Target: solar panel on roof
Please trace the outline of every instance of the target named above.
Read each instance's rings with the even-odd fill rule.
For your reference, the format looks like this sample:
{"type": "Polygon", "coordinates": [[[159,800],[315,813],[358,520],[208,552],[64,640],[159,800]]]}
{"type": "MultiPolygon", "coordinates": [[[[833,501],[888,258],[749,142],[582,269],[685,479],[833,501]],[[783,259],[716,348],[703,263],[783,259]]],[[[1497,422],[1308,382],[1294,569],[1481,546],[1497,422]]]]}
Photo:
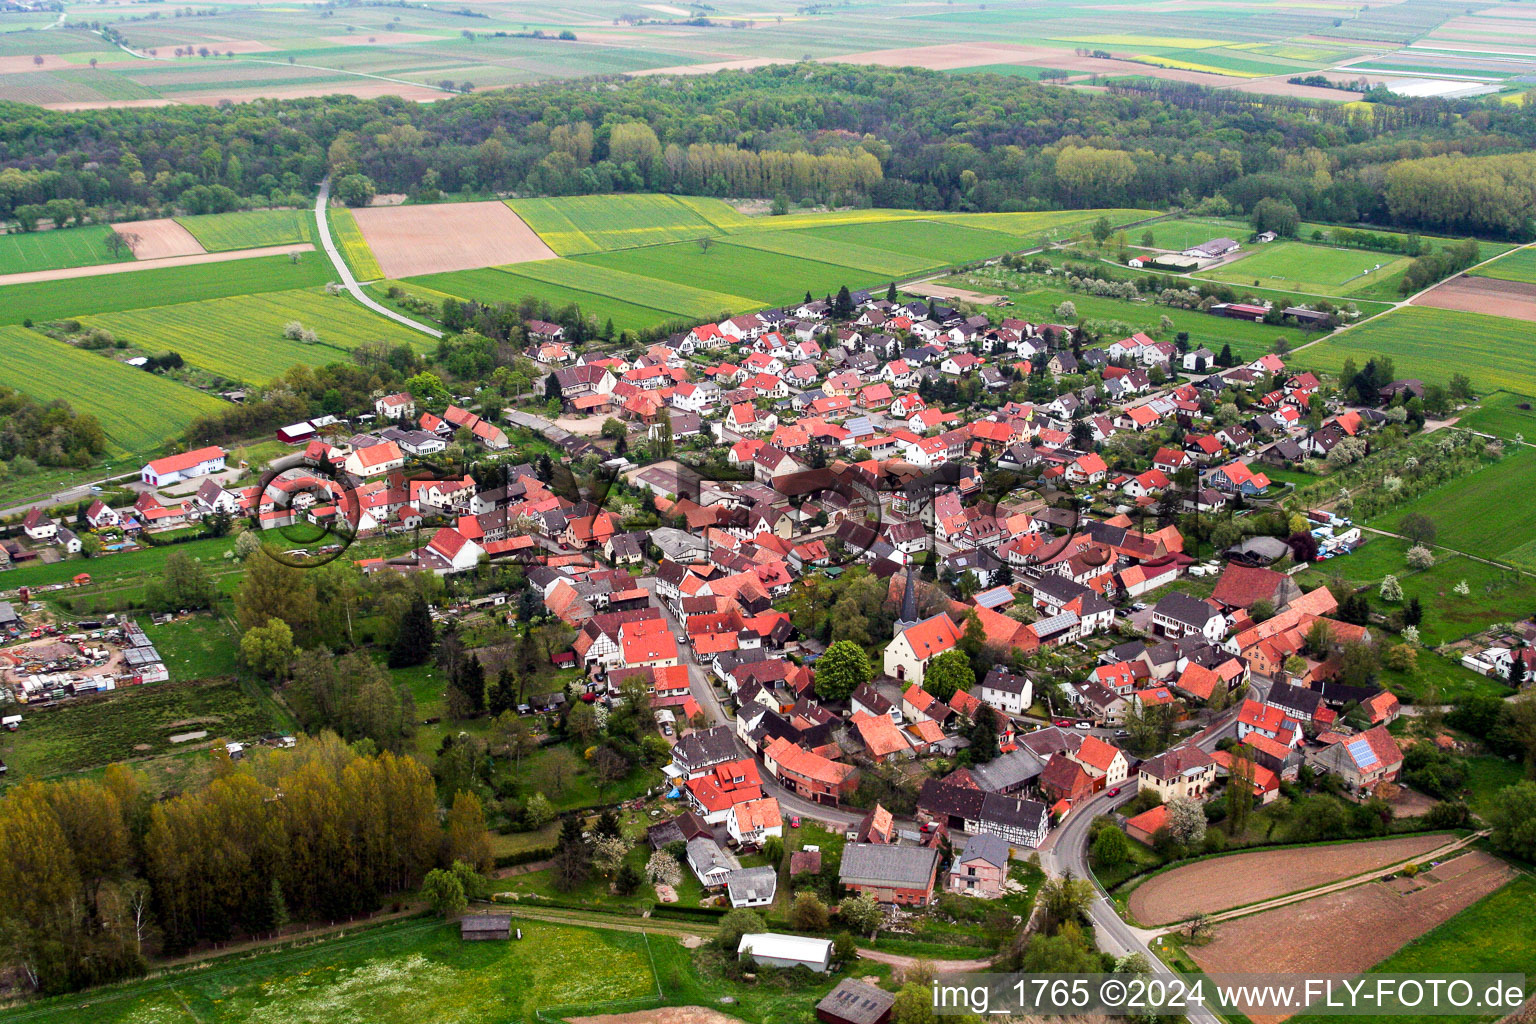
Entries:
{"type": "Polygon", "coordinates": [[[1362,767],[1370,767],[1379,762],[1367,739],[1361,738],[1348,742],[1347,747],[1351,755],[1358,765],[1362,767]]]}

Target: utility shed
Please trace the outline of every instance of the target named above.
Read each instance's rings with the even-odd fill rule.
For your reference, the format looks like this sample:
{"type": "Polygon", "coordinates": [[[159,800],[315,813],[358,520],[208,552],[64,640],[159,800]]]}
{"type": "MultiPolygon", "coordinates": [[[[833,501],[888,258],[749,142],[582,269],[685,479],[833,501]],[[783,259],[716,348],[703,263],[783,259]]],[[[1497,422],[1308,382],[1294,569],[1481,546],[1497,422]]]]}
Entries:
{"type": "Polygon", "coordinates": [[[511,914],[477,914],[462,917],[460,922],[461,930],[461,941],[509,940],[511,933],[511,914]]]}
{"type": "Polygon", "coordinates": [[[826,1024],[887,1024],[891,1016],[894,1003],[894,995],[867,983],[851,979],[844,979],[815,1006],[815,1017],[826,1024]]]}
{"type": "Polygon", "coordinates": [[[830,967],[832,944],[831,940],[776,933],[749,933],[742,936],[738,945],[738,957],[749,955],[759,965],[785,968],[803,966],[819,973],[825,973],[830,967]]]}

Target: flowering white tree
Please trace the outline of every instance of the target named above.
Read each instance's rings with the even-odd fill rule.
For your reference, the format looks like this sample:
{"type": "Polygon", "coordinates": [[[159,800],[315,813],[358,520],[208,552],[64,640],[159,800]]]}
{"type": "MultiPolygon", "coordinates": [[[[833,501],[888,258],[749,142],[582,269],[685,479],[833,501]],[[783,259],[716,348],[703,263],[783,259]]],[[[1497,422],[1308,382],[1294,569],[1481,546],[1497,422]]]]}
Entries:
{"type": "Polygon", "coordinates": [[[1466,580],[1462,579],[1453,587],[1453,591],[1456,595],[1464,597],[1470,595],[1470,589],[1466,580]]]}
{"type": "Polygon", "coordinates": [[[1435,558],[1432,551],[1423,544],[1414,546],[1407,551],[1405,558],[1406,563],[1412,568],[1421,570],[1431,568],[1435,563],[1435,558]]]}
{"type": "Polygon", "coordinates": [[[1168,827],[1173,838],[1182,845],[1188,846],[1201,842],[1205,836],[1207,823],[1203,810],[1199,804],[1187,798],[1176,798],[1168,804],[1168,827]]]}
{"type": "Polygon", "coordinates": [[[663,850],[658,850],[651,855],[645,867],[646,876],[654,884],[660,884],[674,886],[678,885],[681,879],[681,866],[675,857],[663,850]]]}
{"type": "Polygon", "coordinates": [[[1403,601],[1403,593],[1400,583],[1395,575],[1389,574],[1383,578],[1379,590],[1379,595],[1382,600],[1392,603],[1397,603],[1403,601]]]}
{"type": "Polygon", "coordinates": [[[1401,635],[1402,639],[1407,643],[1411,645],[1416,645],[1420,643],[1420,633],[1418,627],[1413,625],[1408,625],[1402,630],[1401,635]]]}

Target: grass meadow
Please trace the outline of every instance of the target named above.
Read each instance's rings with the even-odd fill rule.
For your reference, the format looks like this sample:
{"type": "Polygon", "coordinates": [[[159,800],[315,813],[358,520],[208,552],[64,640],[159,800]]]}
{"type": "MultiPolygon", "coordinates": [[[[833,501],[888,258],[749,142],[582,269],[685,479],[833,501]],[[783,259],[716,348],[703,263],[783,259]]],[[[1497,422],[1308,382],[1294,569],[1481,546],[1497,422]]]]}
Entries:
{"type": "MultiPolygon", "coordinates": [[[[1511,440],[1520,434],[1525,440],[1536,442],[1536,396],[1506,391],[1498,391],[1480,398],[1475,408],[1459,417],[1457,426],[1511,440]]],[[[1536,385],[1530,389],[1536,392],[1536,385]]]]}
{"type": "Polygon", "coordinates": [[[282,255],[211,264],[140,270],[91,278],[88,284],[80,279],[11,285],[0,288],[0,324],[20,324],[25,318],[40,322],[90,314],[117,312],[141,308],[148,302],[171,304],[320,286],[335,276],[322,253],[302,253],[297,263],[282,255]]]}
{"type": "Polygon", "coordinates": [[[177,222],[191,233],[204,248],[210,252],[255,248],[313,241],[313,218],[307,210],[260,210],[178,217],[177,222]]]}
{"type": "Polygon", "coordinates": [[[1340,333],[1304,350],[1287,360],[1298,367],[1337,373],[1350,357],[1360,366],[1373,357],[1392,357],[1397,377],[1413,377],[1444,385],[1456,373],[1466,373],[1477,391],[1504,389],[1518,392],[1530,390],[1536,377],[1536,348],[1531,347],[1529,325],[1513,319],[1409,305],[1340,333]]]}
{"type": "Polygon", "coordinates": [[[219,409],[224,403],[217,398],[117,361],[109,355],[85,351],[18,326],[0,327],[0,353],[4,354],[8,381],[43,402],[62,398],[78,412],[95,415],[118,454],[151,452],[181,432],[195,415],[219,409]]]}
{"type": "Polygon", "coordinates": [[[113,252],[106,246],[106,237],[113,232],[104,224],[35,232],[0,234],[0,266],[6,274],[105,264],[133,260],[133,255],[125,249],[118,253],[113,252]]]}
{"type": "Polygon", "coordinates": [[[146,351],[175,350],[194,366],[228,378],[255,384],[265,383],[295,364],[323,365],[341,358],[357,345],[380,340],[422,348],[427,343],[422,335],[373,314],[348,299],[307,289],[239,296],[84,317],[81,321],[109,330],[114,336],[146,351]],[[318,331],[319,344],[309,344],[284,338],[284,327],[292,320],[318,331]]]}
{"type": "Polygon", "coordinates": [[[275,728],[271,705],[243,689],[240,683],[226,677],[192,682],[171,682],[126,687],[97,696],[26,712],[22,728],[5,736],[4,759],[9,764],[8,781],[102,767],[113,762],[135,760],[166,754],[214,739],[250,740],[275,728]],[[209,735],[204,739],[173,743],[171,737],[206,730],[209,735]]]}
{"type": "Polygon", "coordinates": [[[1532,482],[1536,480],[1536,449],[1521,446],[1500,460],[1463,477],[1454,479],[1371,521],[1373,528],[1396,532],[1404,517],[1414,512],[1428,516],[1437,526],[1436,543],[1460,551],[1536,570],[1536,502],[1529,501],[1532,482]]]}

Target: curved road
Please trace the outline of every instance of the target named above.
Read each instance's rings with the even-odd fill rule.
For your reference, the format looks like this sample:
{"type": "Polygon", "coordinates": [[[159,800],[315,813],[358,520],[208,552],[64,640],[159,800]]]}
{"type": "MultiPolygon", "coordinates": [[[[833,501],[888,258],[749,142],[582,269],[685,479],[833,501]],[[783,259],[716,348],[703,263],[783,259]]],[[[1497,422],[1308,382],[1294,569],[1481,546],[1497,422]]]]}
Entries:
{"type": "MultiPolygon", "coordinates": [[[[1112,797],[1103,791],[1086,803],[1076,808],[1049,840],[1048,847],[1040,852],[1040,865],[1052,876],[1067,874],[1088,879],[1095,888],[1096,896],[1088,911],[1100,948],[1117,957],[1131,953],[1140,953],[1146,958],[1154,974],[1170,978],[1180,976],[1151,951],[1145,939],[1153,933],[1131,927],[1121,918],[1094,877],[1088,865],[1087,848],[1089,830],[1093,819],[1134,799],[1137,789],[1135,781],[1131,780],[1121,786],[1119,795],[1112,797]]],[[[1235,708],[1219,718],[1196,745],[1208,752],[1215,748],[1220,739],[1234,732],[1237,713],[1235,708]]],[[[1194,1024],[1220,1024],[1220,1018],[1209,1010],[1191,1008],[1185,1016],[1194,1024]]],[[[1266,687],[1255,677],[1255,688],[1262,691],[1266,687]]]]}
{"type": "Polygon", "coordinates": [[[329,228],[326,210],[330,192],[330,178],[325,178],[321,184],[314,210],[319,240],[322,248],[340,277],[341,282],[356,300],[369,309],[387,318],[435,338],[443,338],[443,333],[383,306],[364,293],[337,249],[329,228]]]}

